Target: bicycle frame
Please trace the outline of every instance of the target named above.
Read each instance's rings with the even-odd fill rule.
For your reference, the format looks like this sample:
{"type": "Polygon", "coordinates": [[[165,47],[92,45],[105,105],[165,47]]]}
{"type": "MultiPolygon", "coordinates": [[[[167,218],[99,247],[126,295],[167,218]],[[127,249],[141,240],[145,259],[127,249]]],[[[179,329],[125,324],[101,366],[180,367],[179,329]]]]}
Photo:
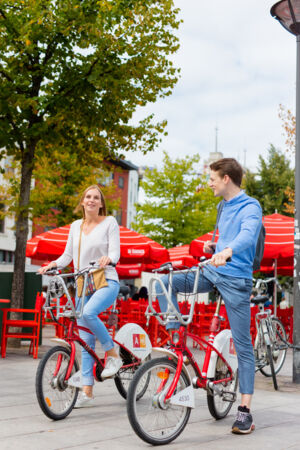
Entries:
{"type": "MultiPolygon", "coordinates": [[[[78,331],[81,330],[93,334],[91,330],[76,323],[76,320],[82,317],[84,308],[83,295],[79,299],[80,304],[75,306],[69,293],[65,281],[66,278],[75,277],[82,275],[84,276],[83,291],[81,292],[86,292],[87,282],[89,271],[98,266],[92,265],[76,273],[57,274],[57,270],[49,272],[55,273],[49,284],[44,309],[46,315],[48,310],[54,321],[58,322],[59,317],[69,318],[69,322],[68,327],[60,323],[65,329],[65,335],[63,339],[55,338],[51,340],[70,346],[71,351],[70,360],[65,377],[65,381],[69,380],[74,364],[76,352],[75,342],[76,342],[82,347],[91,355],[95,362],[94,367],[94,376],[97,381],[102,381],[101,374],[106,362],[106,357],[103,359],[98,357],[94,350],[79,336],[78,331]],[[61,304],[60,299],[64,294],[67,299],[66,303],[61,304]],[[55,300],[55,307],[50,303],[55,300]],[[56,309],[56,314],[52,313],[54,308],[56,309]]],[[[152,347],[148,336],[142,328],[135,324],[128,324],[120,329],[113,341],[121,348],[130,354],[133,361],[131,364],[122,366],[122,370],[130,367],[139,366],[146,357],[151,353],[152,347]],[[145,337],[144,341],[145,345],[143,348],[133,348],[133,344],[128,341],[128,337],[126,332],[130,327],[131,333],[144,333],[145,337]]],[[[58,366],[56,370],[58,372],[61,361],[58,361],[58,366]]]]}
{"type": "MultiPolygon", "coordinates": [[[[63,341],[64,345],[66,342],[70,347],[71,351],[70,360],[67,371],[65,377],[65,381],[69,380],[71,375],[75,359],[76,351],[75,343],[77,343],[82,347],[92,356],[95,361],[95,364],[99,364],[101,368],[100,373],[105,367],[106,358],[99,358],[95,352],[75,331],[80,330],[93,334],[88,328],[80,326],[75,324],[74,320],[70,320],[68,328],[68,332],[63,341]]],[[[142,360],[135,355],[126,347],[119,342],[113,339],[113,341],[125,350],[130,352],[133,358],[134,358],[134,362],[130,364],[121,366],[123,370],[129,367],[139,366],[142,360]]],[[[97,374],[97,369],[94,364],[94,376],[98,382],[103,380],[97,374]]],[[[61,342],[61,339],[52,339],[61,342]]],[[[60,366],[58,366],[56,371],[58,372],[60,366]]]]}
{"type": "Polygon", "coordinates": [[[165,403],[172,398],[180,377],[181,371],[184,370],[190,379],[189,374],[185,367],[184,358],[187,357],[192,366],[196,376],[192,381],[194,388],[203,388],[211,392],[215,390],[220,392],[218,385],[226,383],[233,380],[235,371],[237,367],[237,361],[230,330],[225,330],[219,333],[222,317],[220,316],[221,296],[219,295],[215,312],[211,322],[210,333],[208,341],[191,333],[187,332],[187,326],[192,322],[195,304],[195,295],[197,291],[200,270],[204,265],[209,264],[209,260],[201,263],[197,267],[190,270],[181,270],[180,273],[195,272],[195,279],[192,294],[192,300],[189,314],[183,315],[176,309],[171,300],[173,275],[173,270],[170,266],[169,282],[168,291],[158,276],[151,278],[149,285],[149,306],[146,312],[147,317],[154,315],[159,322],[164,325],[172,321],[177,320],[181,323],[179,330],[172,333],[172,343],[171,347],[173,352],[163,349],[154,348],[154,350],[166,353],[172,358],[176,358],[177,368],[172,382],[164,398],[165,403]],[[153,304],[154,296],[156,297],[154,286],[155,282],[159,282],[166,297],[168,302],[167,311],[162,313],[155,311],[153,304]],[[202,371],[186,343],[188,336],[196,341],[205,352],[205,356],[203,364],[202,371]],[[217,380],[212,380],[217,358],[219,356],[225,365],[229,375],[224,378],[217,380]],[[228,346],[227,353],[232,353],[231,365],[222,353],[226,346],[228,346]],[[218,334],[219,338],[215,346],[215,339],[218,334]]]}
{"type": "Polygon", "coordinates": [[[178,343],[174,344],[174,336],[173,339],[174,352],[177,356],[177,367],[174,379],[165,397],[164,401],[167,402],[172,396],[176,388],[184,363],[184,357],[187,357],[192,366],[196,376],[192,381],[194,388],[202,388],[210,391],[217,390],[216,385],[226,383],[232,380],[234,376],[233,369],[224,356],[214,345],[215,338],[219,331],[219,324],[221,319],[217,311],[216,312],[211,323],[211,331],[208,341],[191,333],[187,332],[186,327],[181,326],[178,332],[173,332],[173,336],[176,335],[176,341],[179,339],[178,343]],[[213,352],[215,352],[216,357],[219,356],[229,372],[229,376],[218,380],[211,380],[207,375],[209,370],[209,366],[211,362],[211,357],[213,352]],[[201,370],[194,356],[186,344],[186,341],[188,337],[196,341],[205,352],[205,356],[202,368],[201,370]]]}

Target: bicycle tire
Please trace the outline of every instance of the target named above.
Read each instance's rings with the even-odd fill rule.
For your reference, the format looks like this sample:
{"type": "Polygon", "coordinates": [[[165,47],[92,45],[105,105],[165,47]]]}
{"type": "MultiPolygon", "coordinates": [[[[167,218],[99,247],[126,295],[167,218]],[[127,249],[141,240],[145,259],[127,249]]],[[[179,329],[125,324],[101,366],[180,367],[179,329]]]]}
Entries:
{"type": "Polygon", "coordinates": [[[276,390],[278,390],[278,386],[275,372],[274,367],[272,354],[271,345],[269,344],[267,344],[267,355],[271,371],[272,378],[275,391],[276,390]]]}
{"type": "MultiPolygon", "coordinates": [[[[164,445],[169,443],[179,436],[184,429],[190,416],[191,408],[183,405],[172,405],[169,401],[165,404],[162,397],[164,393],[166,394],[176,372],[177,363],[167,357],[153,359],[142,365],[136,373],[129,387],[127,402],[127,412],[130,423],[134,431],[141,439],[150,444],[155,445],[164,445]],[[147,376],[150,373],[150,379],[143,397],[138,400],[137,396],[140,381],[144,385],[143,377],[147,376]]],[[[182,371],[179,377],[178,383],[175,390],[176,394],[190,385],[190,382],[186,374],[182,371]]]]}
{"type": "MultiPolygon", "coordinates": [[[[216,391],[212,394],[207,391],[207,403],[210,414],[217,420],[219,420],[227,416],[232,406],[233,402],[224,400],[222,395],[219,395],[216,391]]],[[[218,380],[229,376],[229,372],[227,367],[219,356],[218,356],[216,364],[215,374],[213,380],[218,380]]],[[[226,384],[222,384],[226,391],[236,393],[238,385],[238,369],[236,369],[233,380],[226,384]]]]}
{"type": "MultiPolygon", "coordinates": [[[[122,397],[126,400],[128,392],[129,386],[135,374],[140,366],[133,366],[123,369],[121,368],[114,378],[114,381],[118,391],[122,397]]],[[[131,353],[122,347],[120,350],[120,356],[123,362],[123,365],[128,365],[133,364],[133,357],[131,353]]],[[[138,394],[137,399],[141,398],[147,388],[147,380],[145,380],[145,386],[141,388],[141,392],[138,394]]],[[[145,361],[149,360],[150,356],[145,359],[145,361]]]]}
{"type": "MultiPolygon", "coordinates": [[[[287,347],[280,349],[280,346],[283,346],[287,339],[286,332],[284,326],[280,320],[276,317],[272,317],[271,322],[272,320],[272,325],[273,331],[276,341],[271,343],[271,347],[273,360],[273,363],[275,374],[278,374],[282,367],[284,363],[286,356],[287,351],[287,347]],[[279,337],[278,332],[280,335],[279,337]]],[[[271,377],[272,375],[271,371],[268,369],[268,365],[264,367],[260,368],[260,372],[267,377],[271,377]]]]}
{"type": "MultiPolygon", "coordinates": [[[[55,420],[59,420],[63,419],[69,415],[73,408],[77,399],[79,389],[69,385],[63,380],[69,364],[71,351],[67,348],[62,346],[55,346],[46,353],[40,362],[37,370],[35,383],[37,399],[40,406],[45,415],[51,419],[55,420]],[[58,373],[54,378],[53,373],[60,365],[58,373]]],[[[71,376],[80,369],[78,363],[75,359],[71,375],[71,376]]]]}

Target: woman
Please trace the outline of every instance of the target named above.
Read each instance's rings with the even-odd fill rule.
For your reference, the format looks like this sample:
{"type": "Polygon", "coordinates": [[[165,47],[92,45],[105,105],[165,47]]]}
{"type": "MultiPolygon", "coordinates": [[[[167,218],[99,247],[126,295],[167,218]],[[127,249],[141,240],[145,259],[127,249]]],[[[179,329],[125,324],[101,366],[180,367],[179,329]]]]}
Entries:
{"type": "MultiPolygon", "coordinates": [[[[39,273],[44,274],[47,270],[57,267],[65,267],[73,260],[74,267],[79,270],[88,266],[90,262],[96,260],[101,268],[105,268],[105,275],[108,286],[98,290],[91,295],[85,296],[83,314],[82,318],[77,321],[79,325],[90,329],[94,335],[80,330],[80,336],[91,348],[95,349],[95,342],[96,336],[107,354],[107,360],[106,365],[101,375],[103,379],[117,374],[122,364],[114,347],[114,343],[105,326],[97,316],[113,304],[119,292],[119,284],[118,275],[114,267],[108,264],[116,264],[120,256],[120,244],[119,227],[114,217],[106,215],[106,209],[104,196],[97,185],[92,185],[85,190],[75,211],[82,210],[83,218],[72,223],[65,251],[58,259],[39,269],[39,273]],[[81,234],[80,250],[78,249],[81,234]]],[[[81,407],[90,406],[93,402],[93,386],[94,382],[93,369],[94,360],[83,347],[82,349],[82,373],[83,391],[81,396],[77,401],[74,407],[81,407]]],[[[80,303],[76,296],[76,306],[80,303]]]]}

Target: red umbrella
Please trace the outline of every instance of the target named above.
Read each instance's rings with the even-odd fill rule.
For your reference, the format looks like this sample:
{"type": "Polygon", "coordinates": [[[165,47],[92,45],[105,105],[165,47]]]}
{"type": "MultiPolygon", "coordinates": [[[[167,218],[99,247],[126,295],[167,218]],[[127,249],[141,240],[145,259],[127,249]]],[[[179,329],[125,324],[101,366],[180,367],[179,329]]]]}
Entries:
{"type": "Polygon", "coordinates": [[[140,278],[143,270],[143,264],[139,263],[140,264],[135,264],[131,263],[133,264],[117,264],[116,269],[118,273],[120,279],[127,279],[140,278]]]}
{"type": "Polygon", "coordinates": [[[190,246],[187,244],[188,245],[183,245],[175,247],[168,249],[169,254],[169,258],[174,268],[179,269],[187,267],[191,267],[197,264],[199,262],[190,254],[189,249],[190,246]]]}
{"type": "MultiPolygon", "coordinates": [[[[263,221],[266,231],[265,245],[263,258],[261,265],[264,271],[272,271],[274,260],[277,260],[277,272],[283,274],[287,272],[291,272],[293,269],[294,245],[294,218],[289,217],[279,214],[271,214],[273,215],[264,216],[263,221]]],[[[213,231],[212,231],[192,241],[190,245],[190,252],[192,256],[200,257],[204,255],[203,248],[203,243],[212,239],[213,231]]],[[[218,239],[218,233],[216,233],[216,242],[218,239]]]]}
{"type": "MultiPolygon", "coordinates": [[[[174,269],[180,270],[191,267],[197,265],[198,261],[189,253],[189,245],[187,244],[185,245],[179,246],[168,249],[169,257],[167,261],[171,262],[174,269]]],[[[162,262],[158,263],[147,264],[143,265],[143,271],[150,272],[155,269],[159,268],[162,262]]]]}
{"type": "Polygon", "coordinates": [[[125,227],[120,226],[120,232],[121,254],[120,263],[142,262],[145,264],[155,262],[160,262],[162,263],[168,260],[168,253],[167,249],[158,243],[147,237],[125,227]]]}
{"type": "MultiPolygon", "coordinates": [[[[189,252],[192,256],[200,258],[200,257],[209,255],[203,252],[203,247],[204,243],[211,240],[213,235],[213,231],[210,232],[205,234],[195,239],[190,243],[189,252]]],[[[217,232],[215,236],[215,242],[217,242],[219,237],[218,232],[217,232]]]]}
{"type": "Polygon", "coordinates": [[[294,218],[278,214],[273,214],[264,217],[263,221],[266,229],[266,233],[265,246],[263,258],[261,265],[260,271],[265,272],[270,272],[274,271],[276,265],[277,274],[293,276],[294,256],[294,218]]]}
{"type": "Polygon", "coordinates": [[[57,228],[38,235],[34,237],[27,241],[26,256],[37,260],[54,259],[58,258],[63,252],[65,248],[69,233],[70,225],[67,225],[62,227],[57,228]]]}
{"type": "MultiPolygon", "coordinates": [[[[125,227],[120,226],[120,241],[121,253],[120,264],[163,262],[168,260],[168,253],[167,249],[151,239],[125,227]]],[[[55,259],[63,253],[69,233],[70,225],[66,225],[46,232],[36,236],[27,241],[26,256],[38,260],[55,259]]]]}
{"type": "Polygon", "coordinates": [[[271,214],[273,215],[264,216],[263,221],[264,225],[266,229],[266,235],[264,253],[262,262],[262,266],[265,259],[277,259],[279,264],[281,259],[289,258],[293,258],[294,254],[294,218],[285,216],[280,214],[271,214]]]}

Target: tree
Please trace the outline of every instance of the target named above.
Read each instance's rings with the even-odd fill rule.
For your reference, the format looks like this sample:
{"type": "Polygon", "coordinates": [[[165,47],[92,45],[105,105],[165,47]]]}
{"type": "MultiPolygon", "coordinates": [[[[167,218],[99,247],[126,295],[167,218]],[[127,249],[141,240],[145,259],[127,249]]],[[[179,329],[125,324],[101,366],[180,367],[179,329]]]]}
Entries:
{"type": "Polygon", "coordinates": [[[219,200],[215,199],[212,191],[207,185],[205,176],[199,177],[194,165],[200,161],[199,155],[177,159],[173,162],[165,151],[162,170],[155,168],[146,170],[141,186],[145,190],[146,202],[137,206],[137,218],[133,228],[155,240],[168,248],[178,245],[190,243],[195,238],[211,230],[214,226],[216,218],[216,205],[219,200]]]}
{"type": "Polygon", "coordinates": [[[155,123],[152,114],[136,124],[130,122],[136,108],[170,94],[179,74],[168,57],[178,49],[178,40],[174,33],[178,26],[177,13],[172,0],[4,0],[0,7],[0,158],[12,157],[14,165],[20,174],[20,182],[12,182],[16,200],[8,212],[16,215],[16,241],[15,264],[12,288],[12,306],[22,307],[25,263],[25,254],[30,208],[30,191],[33,173],[37,162],[43,164],[43,159],[67,153],[82,165],[95,167],[95,161],[101,162],[103,158],[114,157],[130,149],[146,152],[155,149],[165,128],[166,122],[155,123]]]}
{"type": "Polygon", "coordinates": [[[284,132],[286,137],[286,141],[285,142],[287,147],[286,151],[290,153],[295,153],[296,137],[296,119],[295,115],[290,111],[292,110],[286,109],[283,105],[279,105],[279,118],[281,119],[284,132]]]}
{"type": "Polygon", "coordinates": [[[245,189],[248,194],[258,199],[262,207],[264,215],[273,214],[276,210],[277,213],[286,214],[285,204],[288,202],[287,188],[294,189],[294,172],[290,167],[289,161],[284,154],[271,145],[269,151],[268,157],[266,161],[262,156],[259,156],[259,166],[256,175],[248,171],[246,174],[244,182],[245,189]]]}
{"type": "MultiPolygon", "coordinates": [[[[284,132],[286,136],[286,140],[287,152],[293,154],[295,153],[296,139],[296,118],[294,114],[289,110],[280,105],[279,112],[279,116],[283,123],[284,132]]],[[[285,191],[288,201],[284,205],[284,211],[289,215],[294,215],[295,207],[295,189],[288,186],[285,191]]]]}

